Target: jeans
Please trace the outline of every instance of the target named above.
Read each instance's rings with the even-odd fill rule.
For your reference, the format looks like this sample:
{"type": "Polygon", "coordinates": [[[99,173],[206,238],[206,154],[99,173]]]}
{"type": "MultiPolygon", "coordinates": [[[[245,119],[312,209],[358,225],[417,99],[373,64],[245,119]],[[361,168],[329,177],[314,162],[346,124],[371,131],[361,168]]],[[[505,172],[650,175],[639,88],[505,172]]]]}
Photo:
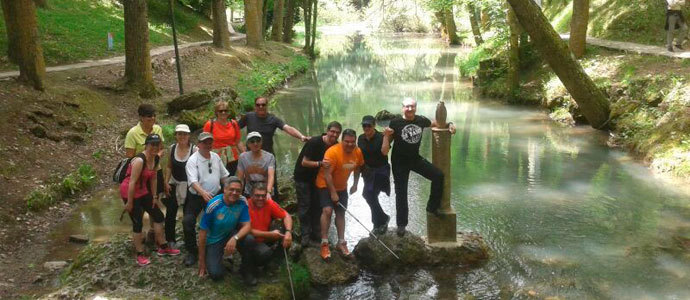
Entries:
{"type": "Polygon", "coordinates": [[[175,231],[176,223],[176,216],[179,208],[176,197],[176,185],[170,185],[171,192],[169,197],[163,198],[162,203],[166,206],[165,223],[165,235],[166,241],[171,242],[176,242],[176,229],[175,231]]]}
{"type": "Polygon", "coordinates": [[[315,186],[313,182],[307,182],[295,181],[295,188],[298,205],[298,215],[300,223],[301,235],[302,239],[312,238],[314,239],[318,239],[320,235],[320,221],[321,209],[319,205],[319,201],[315,186]]]}
{"type": "Polygon", "coordinates": [[[197,246],[196,229],[196,225],[197,217],[202,210],[205,206],[205,202],[201,196],[189,193],[185,202],[183,210],[184,211],[183,224],[183,230],[185,246],[188,252],[196,256],[198,252],[197,246]]]}
{"type": "MultiPolygon", "coordinates": [[[[225,274],[225,267],[223,266],[224,250],[225,246],[232,236],[236,234],[238,230],[234,230],[224,239],[215,243],[206,245],[206,268],[210,278],[214,280],[221,280],[225,274]]],[[[251,256],[247,241],[249,239],[253,240],[253,236],[248,235],[237,243],[237,249],[242,257],[242,264],[245,265],[245,257],[251,256]]]]}
{"type": "Polygon", "coordinates": [[[444,186],[444,176],[443,172],[425,159],[420,157],[420,158],[405,162],[397,161],[393,162],[392,168],[395,186],[396,200],[396,222],[398,227],[403,227],[408,225],[408,196],[407,192],[410,171],[414,171],[425,178],[431,181],[431,190],[426,209],[428,211],[434,211],[439,210],[444,186]]]}
{"type": "MultiPolygon", "coordinates": [[[[256,275],[258,265],[259,266],[263,266],[267,264],[271,259],[273,254],[273,249],[269,245],[264,242],[257,242],[253,235],[249,234],[243,239],[245,251],[242,255],[241,272],[251,272],[256,275]]],[[[282,247],[282,245],[277,245],[278,247],[282,247]]]]}

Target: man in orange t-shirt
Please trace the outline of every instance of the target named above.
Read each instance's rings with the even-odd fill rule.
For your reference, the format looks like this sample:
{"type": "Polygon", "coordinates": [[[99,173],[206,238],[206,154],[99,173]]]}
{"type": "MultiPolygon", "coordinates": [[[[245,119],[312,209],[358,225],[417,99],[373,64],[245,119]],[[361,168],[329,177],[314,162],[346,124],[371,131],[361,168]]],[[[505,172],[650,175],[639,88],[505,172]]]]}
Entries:
{"type": "Polygon", "coordinates": [[[347,188],[347,181],[351,173],[354,172],[354,183],[350,190],[350,194],[356,192],[360,175],[361,168],[364,164],[363,154],[356,144],[356,132],[352,129],[346,129],[342,132],[341,143],[330,147],[325,153],[324,160],[329,162],[329,167],[322,167],[317,175],[315,183],[322,208],[321,221],[321,255],[324,260],[330,259],[330,252],[327,235],[331,222],[331,218],[334,208],[336,213],[335,221],[338,238],[338,243],[336,248],[346,256],[350,254],[344,239],[345,218],[344,220],[345,209],[338,204],[347,207],[348,194],[346,190],[347,188]]]}

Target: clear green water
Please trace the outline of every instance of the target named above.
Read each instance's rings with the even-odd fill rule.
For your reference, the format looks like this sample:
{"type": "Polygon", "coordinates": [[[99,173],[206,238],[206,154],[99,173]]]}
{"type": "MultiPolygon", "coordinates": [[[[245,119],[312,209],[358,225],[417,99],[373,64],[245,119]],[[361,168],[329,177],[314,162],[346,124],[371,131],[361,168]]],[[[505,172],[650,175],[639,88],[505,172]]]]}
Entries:
{"type": "MultiPolygon", "coordinates": [[[[446,48],[434,37],[375,36],[327,36],[319,41],[322,56],[315,62],[315,71],[278,94],[272,111],[294,126],[313,135],[321,133],[328,121],[337,120],[361,133],[360,117],[385,109],[394,113],[400,112],[402,98],[409,95],[419,100],[418,113],[434,118],[435,101],[442,98],[447,102],[448,116],[459,128],[452,140],[452,204],[458,214],[458,230],[479,232],[493,248],[493,258],[484,266],[472,270],[442,269],[381,276],[364,273],[355,283],[333,288],[326,292],[332,299],[354,298],[451,299],[474,296],[479,299],[545,297],[551,296],[572,299],[614,298],[623,299],[690,299],[690,199],[652,177],[648,170],[619,151],[609,149],[605,144],[607,134],[586,127],[562,128],[546,119],[546,114],[536,109],[508,106],[473,95],[470,84],[458,80],[453,60],[467,50],[446,48]],[[313,80],[315,74],[318,84],[318,92],[313,80]]],[[[410,186],[410,230],[418,234],[424,234],[426,223],[424,211],[430,184],[421,177],[412,176],[410,186]]],[[[284,134],[277,134],[278,163],[289,173],[302,144],[284,134]]],[[[350,199],[350,210],[371,229],[370,211],[360,193],[350,199]]],[[[348,217],[346,236],[351,247],[368,233],[348,217]]],[[[381,195],[380,201],[387,212],[395,214],[394,196],[381,195]]],[[[426,131],[422,149],[423,156],[430,158],[430,133],[426,131]]]]}

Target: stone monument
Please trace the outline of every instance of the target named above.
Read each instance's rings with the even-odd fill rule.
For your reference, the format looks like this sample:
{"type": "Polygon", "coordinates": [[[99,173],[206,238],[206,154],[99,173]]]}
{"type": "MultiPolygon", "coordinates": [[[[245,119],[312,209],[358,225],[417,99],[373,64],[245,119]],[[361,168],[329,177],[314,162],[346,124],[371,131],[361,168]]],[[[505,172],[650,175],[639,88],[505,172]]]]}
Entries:
{"type": "Polygon", "coordinates": [[[451,135],[446,120],[447,112],[443,99],[437,105],[435,118],[438,127],[432,127],[432,163],[444,173],[444,186],[441,203],[439,217],[427,213],[427,238],[429,244],[438,243],[453,243],[457,242],[456,222],[456,214],[450,204],[450,191],[451,187],[450,164],[450,155],[451,135]]]}

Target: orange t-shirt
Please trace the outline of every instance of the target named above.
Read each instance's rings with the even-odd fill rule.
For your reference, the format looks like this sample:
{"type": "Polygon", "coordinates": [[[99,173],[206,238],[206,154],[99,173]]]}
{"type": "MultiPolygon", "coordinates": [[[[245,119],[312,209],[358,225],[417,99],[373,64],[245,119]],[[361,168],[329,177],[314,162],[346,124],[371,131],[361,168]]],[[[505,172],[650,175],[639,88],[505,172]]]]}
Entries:
{"type": "MultiPolygon", "coordinates": [[[[241,138],[241,134],[240,129],[238,124],[236,120],[229,119],[227,123],[224,126],[217,121],[213,121],[213,132],[211,132],[211,121],[207,121],[204,126],[203,129],[204,132],[210,132],[213,136],[213,142],[212,149],[218,149],[223,148],[229,146],[236,146],[239,142],[241,138]]],[[[238,157],[238,153],[233,153],[236,160],[238,157]]]]}
{"type": "MultiPolygon", "coordinates": [[[[347,181],[351,173],[356,169],[364,165],[364,160],[361,150],[357,147],[349,154],[345,153],[342,143],[338,144],[330,147],[324,154],[324,160],[328,160],[331,164],[331,168],[334,168],[332,175],[333,179],[333,183],[336,191],[344,191],[347,187],[347,181]]],[[[327,188],[325,177],[325,168],[322,167],[317,175],[315,183],[318,188],[327,188]]]]}
{"type": "MultiPolygon", "coordinates": [[[[250,199],[247,200],[249,208],[249,212],[250,218],[251,228],[263,231],[267,231],[269,230],[272,219],[282,219],[286,217],[287,212],[279,206],[279,205],[269,198],[265,200],[265,204],[262,208],[258,208],[254,205],[252,200],[250,199]]],[[[256,242],[263,242],[263,238],[256,237],[256,242]]]]}

